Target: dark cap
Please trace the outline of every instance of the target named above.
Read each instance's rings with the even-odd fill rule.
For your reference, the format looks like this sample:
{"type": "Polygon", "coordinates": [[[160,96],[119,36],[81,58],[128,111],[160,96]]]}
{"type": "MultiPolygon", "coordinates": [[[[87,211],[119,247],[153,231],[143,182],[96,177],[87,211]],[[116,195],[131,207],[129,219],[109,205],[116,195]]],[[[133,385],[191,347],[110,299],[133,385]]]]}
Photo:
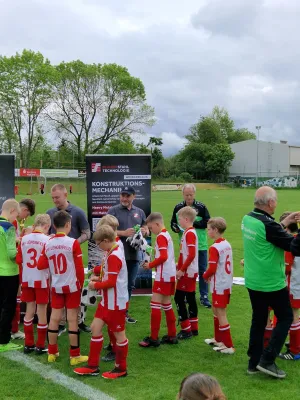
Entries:
{"type": "Polygon", "coordinates": [[[128,187],[124,187],[121,192],[121,194],[135,195],[135,191],[133,187],[131,186],[126,186],[128,187]]]}

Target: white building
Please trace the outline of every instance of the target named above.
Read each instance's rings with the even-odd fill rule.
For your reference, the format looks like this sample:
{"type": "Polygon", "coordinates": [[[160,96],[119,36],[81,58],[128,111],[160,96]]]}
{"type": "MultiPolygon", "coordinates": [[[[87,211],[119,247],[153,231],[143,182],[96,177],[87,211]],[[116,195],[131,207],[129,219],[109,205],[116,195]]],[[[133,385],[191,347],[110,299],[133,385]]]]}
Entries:
{"type": "Polygon", "coordinates": [[[230,176],[253,177],[257,176],[261,178],[266,177],[270,178],[275,177],[280,177],[292,175],[296,176],[300,175],[300,146],[289,146],[286,141],[282,141],[279,143],[251,140],[241,142],[231,144],[231,148],[235,155],[230,171],[230,176]]]}

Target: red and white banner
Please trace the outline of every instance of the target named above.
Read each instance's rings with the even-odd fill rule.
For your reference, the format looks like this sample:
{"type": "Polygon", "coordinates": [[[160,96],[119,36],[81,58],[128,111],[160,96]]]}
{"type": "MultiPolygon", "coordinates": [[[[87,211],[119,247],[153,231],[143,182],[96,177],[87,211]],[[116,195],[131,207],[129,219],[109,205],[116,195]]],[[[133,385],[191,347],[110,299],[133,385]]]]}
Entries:
{"type": "Polygon", "coordinates": [[[34,169],[20,168],[20,171],[19,176],[22,177],[33,177],[40,176],[40,169],[34,169]]]}

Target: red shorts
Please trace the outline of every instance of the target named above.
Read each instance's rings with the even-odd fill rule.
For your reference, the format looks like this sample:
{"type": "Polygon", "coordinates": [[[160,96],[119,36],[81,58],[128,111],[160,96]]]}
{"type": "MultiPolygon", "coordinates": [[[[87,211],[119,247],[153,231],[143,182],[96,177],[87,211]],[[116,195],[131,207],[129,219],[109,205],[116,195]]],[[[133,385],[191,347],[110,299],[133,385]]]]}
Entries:
{"type": "Polygon", "coordinates": [[[166,282],[154,281],[152,292],[155,293],[160,294],[164,296],[170,296],[174,295],[175,291],[175,282],[166,282]]]}
{"type": "Polygon", "coordinates": [[[213,307],[218,308],[226,308],[227,306],[230,302],[230,293],[222,294],[220,294],[212,293],[212,303],[213,307]]]}
{"type": "Polygon", "coordinates": [[[195,292],[196,290],[196,278],[190,278],[186,276],[184,276],[178,280],[176,290],[179,290],[187,292],[195,292]]]}
{"type": "Polygon", "coordinates": [[[71,293],[67,293],[63,294],[52,292],[51,305],[53,309],[60,309],[65,308],[70,309],[74,309],[79,307],[81,302],[81,290],[71,293]]]}
{"type": "Polygon", "coordinates": [[[21,301],[27,303],[32,302],[36,302],[36,304],[48,304],[49,302],[49,288],[38,288],[24,287],[26,288],[22,288],[21,299],[21,301]]]}
{"type": "Polygon", "coordinates": [[[103,320],[107,326],[110,331],[115,332],[121,332],[125,330],[126,318],[126,310],[110,310],[106,309],[100,304],[99,304],[94,317],[103,320]]]}
{"type": "Polygon", "coordinates": [[[294,299],[292,294],[290,294],[290,297],[291,307],[295,309],[300,309],[300,299],[294,299]]]}

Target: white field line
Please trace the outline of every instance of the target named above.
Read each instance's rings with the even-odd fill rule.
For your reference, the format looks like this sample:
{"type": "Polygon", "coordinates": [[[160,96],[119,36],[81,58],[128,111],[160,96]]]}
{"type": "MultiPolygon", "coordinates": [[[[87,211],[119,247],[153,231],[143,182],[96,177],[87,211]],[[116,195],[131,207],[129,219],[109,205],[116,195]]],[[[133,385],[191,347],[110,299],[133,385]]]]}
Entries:
{"type": "Polygon", "coordinates": [[[38,374],[44,378],[50,380],[54,383],[63,387],[69,390],[75,394],[83,399],[92,400],[114,400],[113,398],[104,393],[99,390],[93,388],[73,378],[71,378],[53,369],[49,366],[43,364],[21,353],[16,351],[6,352],[0,355],[10,360],[18,363],[22,363],[25,367],[38,374]]]}

